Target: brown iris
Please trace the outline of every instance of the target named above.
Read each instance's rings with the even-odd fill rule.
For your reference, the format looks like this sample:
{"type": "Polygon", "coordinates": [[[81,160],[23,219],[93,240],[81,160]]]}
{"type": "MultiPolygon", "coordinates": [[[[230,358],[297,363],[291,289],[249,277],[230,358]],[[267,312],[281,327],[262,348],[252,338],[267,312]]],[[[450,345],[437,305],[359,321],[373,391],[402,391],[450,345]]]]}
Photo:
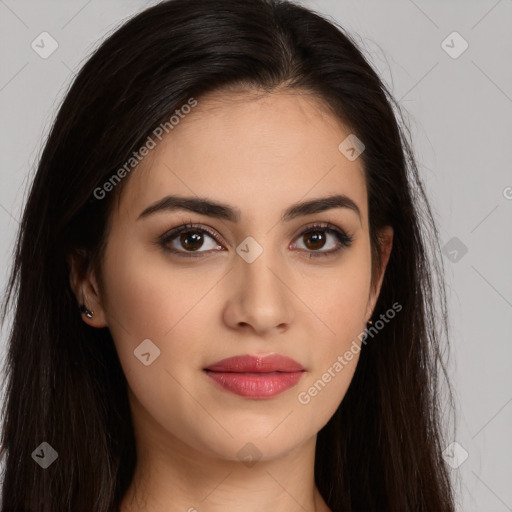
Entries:
{"type": "Polygon", "coordinates": [[[194,251],[200,249],[203,244],[203,234],[196,232],[188,232],[180,234],[180,242],[184,248],[189,249],[187,250],[194,251]]]}
{"type": "Polygon", "coordinates": [[[302,235],[304,236],[304,240],[308,239],[313,240],[312,243],[304,243],[308,249],[315,250],[321,249],[325,244],[325,233],[321,231],[312,231],[302,235]]]}

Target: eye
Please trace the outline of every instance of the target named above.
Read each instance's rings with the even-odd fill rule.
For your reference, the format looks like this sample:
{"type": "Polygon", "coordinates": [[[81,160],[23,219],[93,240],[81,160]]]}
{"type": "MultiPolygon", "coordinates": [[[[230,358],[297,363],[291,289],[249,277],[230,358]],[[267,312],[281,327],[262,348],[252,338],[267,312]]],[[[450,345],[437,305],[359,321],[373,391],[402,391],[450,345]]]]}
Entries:
{"type": "MultiPolygon", "coordinates": [[[[185,223],[180,226],[171,230],[158,239],[157,243],[166,251],[185,257],[200,257],[206,252],[213,250],[224,250],[216,234],[208,228],[195,225],[191,223],[185,223]]],[[[309,227],[297,237],[298,243],[293,244],[293,248],[298,248],[302,251],[308,252],[308,257],[330,256],[341,251],[344,247],[349,247],[353,241],[353,237],[349,235],[330,223],[321,223],[309,227]],[[327,245],[330,250],[322,250],[327,245]],[[303,247],[299,246],[302,242],[303,247]]]]}
{"type": "Polygon", "coordinates": [[[205,244],[205,237],[211,241],[205,245],[207,250],[222,249],[222,247],[218,241],[215,234],[205,227],[197,227],[191,223],[184,223],[184,224],[172,230],[161,237],[158,242],[164,249],[172,253],[176,253],[188,257],[197,257],[198,255],[192,253],[203,253],[207,251],[199,251],[205,244]]]}
{"type": "Polygon", "coordinates": [[[302,242],[303,246],[298,248],[309,251],[309,257],[331,256],[339,252],[344,248],[349,247],[353,241],[353,237],[344,232],[330,223],[322,223],[311,226],[301,233],[298,238],[299,242],[302,242]],[[325,248],[326,245],[331,248],[328,250],[319,250],[325,248]],[[331,242],[328,241],[330,235],[331,242]]]}

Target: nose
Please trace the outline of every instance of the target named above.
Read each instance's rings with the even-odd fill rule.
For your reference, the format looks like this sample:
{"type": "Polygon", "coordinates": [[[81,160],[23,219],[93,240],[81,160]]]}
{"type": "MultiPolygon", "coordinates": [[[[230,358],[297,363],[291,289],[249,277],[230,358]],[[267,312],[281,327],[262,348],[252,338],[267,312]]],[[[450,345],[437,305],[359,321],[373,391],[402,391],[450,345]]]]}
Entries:
{"type": "Polygon", "coordinates": [[[227,297],[223,313],[225,323],[233,329],[250,330],[262,337],[274,334],[278,331],[287,331],[294,320],[294,306],[297,300],[290,284],[291,277],[286,265],[268,250],[263,250],[259,256],[250,263],[240,256],[235,262],[235,268],[230,272],[229,281],[226,285],[227,297]]]}

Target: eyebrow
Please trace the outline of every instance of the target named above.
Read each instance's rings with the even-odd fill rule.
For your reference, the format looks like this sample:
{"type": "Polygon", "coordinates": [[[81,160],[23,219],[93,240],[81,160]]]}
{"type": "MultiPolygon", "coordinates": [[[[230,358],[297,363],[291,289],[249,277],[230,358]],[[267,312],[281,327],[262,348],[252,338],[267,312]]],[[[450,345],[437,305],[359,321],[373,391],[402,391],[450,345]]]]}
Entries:
{"type": "MultiPolygon", "coordinates": [[[[240,209],[202,197],[188,197],[172,195],[168,195],[149,206],[140,213],[137,220],[147,217],[158,212],[166,212],[178,210],[187,210],[200,214],[237,223],[241,217],[240,209]]],[[[341,194],[300,202],[293,204],[284,211],[281,216],[281,221],[286,222],[290,221],[298,217],[317,213],[336,208],[345,208],[354,211],[358,216],[361,222],[361,213],[359,208],[355,202],[347,196],[342,194],[341,194]]]]}

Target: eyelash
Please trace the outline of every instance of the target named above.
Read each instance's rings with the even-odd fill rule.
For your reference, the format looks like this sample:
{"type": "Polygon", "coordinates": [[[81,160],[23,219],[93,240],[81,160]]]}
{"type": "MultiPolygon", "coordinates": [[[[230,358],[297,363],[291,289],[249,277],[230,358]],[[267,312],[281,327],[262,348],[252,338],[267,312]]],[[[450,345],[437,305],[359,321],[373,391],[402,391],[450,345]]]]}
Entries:
{"type": "MultiPolygon", "coordinates": [[[[189,251],[179,251],[174,249],[170,249],[167,244],[184,232],[201,232],[206,233],[212,237],[218,245],[222,245],[213,231],[206,227],[199,227],[199,225],[184,222],[179,226],[167,232],[159,238],[156,243],[162,247],[166,251],[187,258],[189,257],[194,258],[201,257],[209,251],[203,251],[199,253],[193,253],[189,251]]],[[[307,228],[299,234],[297,239],[307,234],[319,231],[323,231],[335,235],[340,245],[336,249],[332,249],[328,251],[309,251],[309,258],[324,257],[332,256],[338,253],[344,248],[349,248],[353,241],[353,236],[350,235],[339,229],[332,224],[328,222],[326,223],[317,223],[307,228]]]]}

